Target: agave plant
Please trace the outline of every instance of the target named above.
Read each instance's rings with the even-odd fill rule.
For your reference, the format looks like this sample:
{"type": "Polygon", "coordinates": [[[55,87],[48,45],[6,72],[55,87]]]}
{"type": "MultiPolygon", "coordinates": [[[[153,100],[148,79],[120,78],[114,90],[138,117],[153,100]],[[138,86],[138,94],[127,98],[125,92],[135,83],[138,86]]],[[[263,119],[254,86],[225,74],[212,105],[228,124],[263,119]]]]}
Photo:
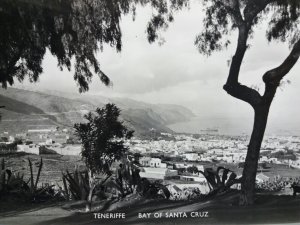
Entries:
{"type": "Polygon", "coordinates": [[[19,192],[27,188],[28,189],[27,183],[24,180],[24,175],[19,174],[21,173],[13,174],[11,171],[11,170],[5,168],[5,162],[3,158],[2,158],[1,162],[0,173],[0,195],[5,194],[9,192],[19,192]]]}
{"type": "Polygon", "coordinates": [[[90,189],[88,171],[79,172],[77,168],[73,173],[70,173],[67,169],[66,173],[62,173],[62,177],[64,188],[64,192],[65,196],[67,199],[82,200],[87,200],[90,189]]]}
{"type": "Polygon", "coordinates": [[[156,198],[160,197],[169,199],[170,193],[166,186],[162,184],[158,181],[152,182],[145,178],[141,178],[139,174],[140,170],[138,165],[134,162],[127,159],[123,159],[116,172],[115,177],[113,177],[108,181],[105,185],[118,191],[120,195],[120,197],[124,197],[129,194],[136,192],[142,196],[146,198],[156,198]]]}
{"type": "Polygon", "coordinates": [[[241,183],[241,178],[237,179],[237,174],[232,171],[226,168],[222,167],[218,167],[215,171],[211,168],[207,168],[203,171],[197,171],[200,173],[205,177],[208,183],[209,189],[210,187],[210,193],[207,195],[213,195],[229,190],[231,186],[237,183],[241,183]]]}
{"type": "Polygon", "coordinates": [[[114,176],[110,177],[105,184],[105,186],[116,190],[119,192],[119,196],[123,198],[124,197],[129,194],[133,193],[136,191],[141,179],[139,175],[140,170],[139,169],[135,162],[130,161],[126,158],[122,158],[121,162],[115,172],[114,176]]]}
{"type": "Polygon", "coordinates": [[[4,191],[5,190],[6,178],[5,163],[4,159],[3,157],[1,161],[0,174],[0,193],[4,191]]]}
{"type": "Polygon", "coordinates": [[[33,169],[32,162],[29,157],[28,160],[30,171],[30,191],[31,193],[35,193],[36,192],[38,183],[40,178],[41,171],[43,166],[43,161],[41,157],[40,161],[37,175],[35,180],[34,181],[33,169]]]}
{"type": "Polygon", "coordinates": [[[20,198],[35,202],[40,201],[45,201],[51,199],[55,194],[53,189],[54,185],[45,185],[38,187],[41,171],[43,166],[43,162],[42,157],[38,165],[39,165],[38,172],[36,177],[34,180],[33,167],[32,162],[29,157],[28,160],[30,173],[30,177],[27,182],[24,179],[24,175],[20,173],[12,173],[11,169],[6,169],[4,158],[1,162],[0,173],[0,192],[1,196],[5,194],[6,195],[14,194],[20,198]]]}
{"type": "Polygon", "coordinates": [[[171,195],[169,191],[166,186],[161,183],[160,181],[156,181],[152,182],[150,181],[146,178],[141,178],[141,179],[137,188],[139,194],[146,198],[164,198],[169,199],[171,195]]]}
{"type": "Polygon", "coordinates": [[[43,159],[41,158],[39,163],[37,163],[38,169],[38,170],[35,180],[34,178],[32,161],[28,158],[29,167],[30,171],[30,177],[27,183],[28,185],[29,183],[28,188],[30,190],[25,192],[25,193],[30,200],[35,202],[44,201],[48,200],[55,196],[55,192],[53,188],[56,185],[43,185],[39,187],[38,186],[42,169],[43,167],[43,159]]]}
{"type": "Polygon", "coordinates": [[[92,204],[92,200],[94,196],[100,197],[102,198],[106,197],[104,193],[104,188],[103,184],[111,177],[111,174],[105,174],[107,178],[103,179],[96,179],[96,177],[92,176],[91,171],[80,171],[77,169],[72,173],[71,173],[67,170],[66,173],[62,173],[62,179],[64,188],[63,193],[65,199],[70,200],[70,199],[75,200],[85,200],[86,202],[86,210],[87,212],[91,210],[92,204]]]}

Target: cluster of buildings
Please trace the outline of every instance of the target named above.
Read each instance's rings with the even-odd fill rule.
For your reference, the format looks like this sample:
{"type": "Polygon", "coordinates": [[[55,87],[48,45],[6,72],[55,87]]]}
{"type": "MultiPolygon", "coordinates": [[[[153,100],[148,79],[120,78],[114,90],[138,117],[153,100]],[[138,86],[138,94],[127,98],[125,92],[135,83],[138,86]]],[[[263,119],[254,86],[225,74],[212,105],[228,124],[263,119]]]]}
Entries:
{"type": "Polygon", "coordinates": [[[176,200],[182,200],[186,199],[191,198],[193,194],[197,193],[202,194],[207,194],[210,190],[209,186],[205,177],[200,173],[194,172],[190,173],[180,174],[179,173],[178,169],[183,168],[187,169],[187,168],[195,166],[197,169],[198,170],[204,171],[204,167],[190,163],[176,163],[172,164],[166,163],[162,163],[161,159],[157,158],[146,157],[142,157],[139,159],[140,167],[140,176],[149,179],[158,180],[162,180],[170,192],[172,197],[176,200]]]}
{"type": "MultiPolygon", "coordinates": [[[[235,137],[215,135],[201,135],[195,138],[193,135],[179,134],[164,134],[168,139],[152,140],[142,140],[134,138],[124,143],[129,147],[131,154],[139,154],[140,176],[148,179],[161,180],[167,186],[171,193],[177,192],[173,195],[179,198],[183,196],[190,196],[191,193],[198,193],[205,194],[209,192],[210,188],[205,177],[197,171],[204,171],[204,163],[219,163],[219,162],[237,165],[245,161],[247,151],[248,137],[243,136],[239,137],[235,137]]],[[[14,143],[19,139],[23,140],[22,143],[17,143],[17,151],[27,152],[33,154],[40,154],[44,151],[52,152],[64,155],[80,155],[81,151],[81,145],[72,135],[68,129],[60,129],[56,127],[51,129],[43,129],[29,130],[24,134],[10,135],[7,133],[0,134],[0,143],[5,144],[14,143]]],[[[266,137],[262,144],[261,151],[260,163],[270,163],[287,165],[291,167],[300,168],[300,138],[292,136],[290,137],[266,137]],[[294,157],[285,157],[286,155],[294,157]]],[[[264,182],[270,178],[259,172],[257,178],[257,182],[264,182]]]]}
{"type": "MultiPolygon", "coordinates": [[[[180,160],[184,161],[201,162],[223,162],[233,164],[237,164],[245,161],[247,150],[248,138],[244,136],[238,137],[211,135],[204,135],[199,138],[195,138],[191,135],[175,135],[175,140],[142,140],[134,139],[128,143],[132,152],[140,154],[144,156],[155,155],[162,156],[172,161],[180,160]]],[[[260,162],[264,162],[278,164],[283,164],[295,167],[300,168],[300,138],[295,136],[289,137],[266,137],[262,145],[260,162]],[[283,157],[277,157],[279,151],[283,157]],[[293,158],[285,156],[293,156],[293,158]]]]}
{"type": "Polygon", "coordinates": [[[72,132],[65,128],[61,129],[58,127],[53,127],[46,129],[31,129],[26,132],[22,133],[14,134],[10,134],[7,132],[0,134],[0,144],[10,145],[14,144],[16,147],[16,151],[20,152],[24,152],[32,154],[42,154],[46,152],[50,154],[51,153],[57,153],[63,155],[80,155],[81,150],[81,146],[77,139],[74,136],[72,132]]]}

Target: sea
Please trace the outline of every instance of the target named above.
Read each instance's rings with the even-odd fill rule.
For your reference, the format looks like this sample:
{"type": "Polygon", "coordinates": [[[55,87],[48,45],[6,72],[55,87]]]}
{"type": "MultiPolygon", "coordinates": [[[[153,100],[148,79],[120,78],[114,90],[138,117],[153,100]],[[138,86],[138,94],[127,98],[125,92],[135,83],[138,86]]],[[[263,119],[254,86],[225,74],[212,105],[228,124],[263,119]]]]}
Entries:
{"type": "MultiPolygon", "coordinates": [[[[176,123],[167,126],[175,132],[184,133],[201,134],[205,133],[222,135],[241,136],[251,135],[252,130],[253,126],[253,119],[249,118],[236,118],[232,119],[221,117],[203,117],[197,116],[192,118],[188,121],[176,123]]],[[[276,120],[272,119],[268,121],[266,131],[266,135],[275,136],[300,136],[300,127],[298,122],[293,121],[289,122],[282,120],[276,120]]]]}

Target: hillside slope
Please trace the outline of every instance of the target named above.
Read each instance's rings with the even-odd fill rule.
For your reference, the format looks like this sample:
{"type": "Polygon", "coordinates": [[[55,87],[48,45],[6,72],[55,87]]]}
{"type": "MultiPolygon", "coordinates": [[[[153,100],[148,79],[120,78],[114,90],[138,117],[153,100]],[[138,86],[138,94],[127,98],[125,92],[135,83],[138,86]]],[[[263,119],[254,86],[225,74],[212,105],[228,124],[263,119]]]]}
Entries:
{"type": "Polygon", "coordinates": [[[121,116],[124,121],[131,129],[135,130],[137,136],[148,135],[153,128],[159,132],[173,132],[166,125],[187,120],[194,115],[191,111],[183,107],[174,105],[161,105],[149,104],[129,99],[115,98],[106,98],[101,96],[87,95],[73,95],[60,93],[52,94],[13,88],[9,88],[6,90],[0,89],[0,105],[4,105],[6,108],[1,110],[2,114],[2,121],[0,124],[0,132],[6,131],[14,133],[36,128],[45,128],[51,126],[60,126],[73,127],[73,123],[83,122],[83,115],[90,111],[94,111],[97,107],[101,107],[110,102],[115,103],[121,110],[121,116]]]}

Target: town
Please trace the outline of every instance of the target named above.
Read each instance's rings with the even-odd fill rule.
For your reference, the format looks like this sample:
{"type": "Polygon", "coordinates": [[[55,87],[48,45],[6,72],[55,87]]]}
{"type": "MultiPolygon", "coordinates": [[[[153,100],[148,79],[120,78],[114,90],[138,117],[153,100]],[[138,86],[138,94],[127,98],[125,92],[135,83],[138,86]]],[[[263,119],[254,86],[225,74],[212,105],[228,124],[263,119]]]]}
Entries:
{"type": "MultiPolygon", "coordinates": [[[[183,199],[190,199],[209,192],[211,188],[208,183],[202,172],[207,168],[216,168],[220,166],[227,168],[236,173],[240,178],[247,151],[248,136],[230,136],[214,134],[179,134],[162,133],[150,139],[143,139],[135,137],[125,143],[129,148],[129,153],[139,160],[140,176],[152,180],[159,180],[166,185],[171,193],[174,200],[183,199]]],[[[43,129],[29,130],[25,133],[10,135],[7,131],[1,134],[0,144],[1,152],[9,152],[13,151],[22,152],[39,155],[48,154],[55,154],[80,157],[81,149],[81,145],[72,131],[65,128],[54,127],[47,129],[43,129]]],[[[262,146],[261,153],[256,181],[258,184],[285,178],[285,180],[298,178],[300,169],[300,137],[296,136],[266,136],[262,146]]],[[[239,189],[240,185],[238,184],[232,187],[239,189]]]]}

